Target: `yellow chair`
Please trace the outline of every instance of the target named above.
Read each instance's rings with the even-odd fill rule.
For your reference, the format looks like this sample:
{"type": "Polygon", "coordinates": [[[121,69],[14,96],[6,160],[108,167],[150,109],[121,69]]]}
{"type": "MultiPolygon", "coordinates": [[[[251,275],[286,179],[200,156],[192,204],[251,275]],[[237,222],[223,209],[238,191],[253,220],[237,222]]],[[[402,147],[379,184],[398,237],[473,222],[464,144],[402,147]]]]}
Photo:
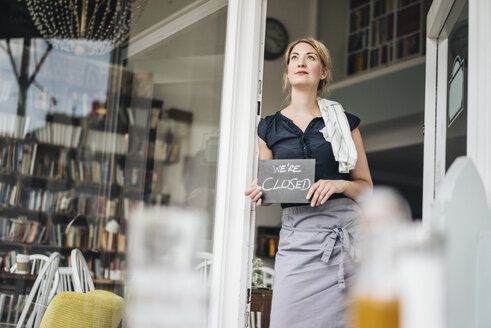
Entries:
{"type": "Polygon", "coordinates": [[[94,290],[87,293],[69,292],[63,292],[55,296],[48,306],[41,323],[40,328],[64,328],[68,327],[73,328],[117,328],[123,316],[124,306],[124,299],[116,294],[102,290],[94,290]]]}

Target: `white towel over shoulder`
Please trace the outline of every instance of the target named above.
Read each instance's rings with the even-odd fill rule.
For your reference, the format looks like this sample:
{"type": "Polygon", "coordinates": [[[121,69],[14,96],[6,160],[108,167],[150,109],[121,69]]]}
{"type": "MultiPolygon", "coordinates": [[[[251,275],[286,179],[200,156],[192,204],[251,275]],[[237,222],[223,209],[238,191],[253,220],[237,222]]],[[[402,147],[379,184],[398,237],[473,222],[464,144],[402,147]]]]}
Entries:
{"type": "Polygon", "coordinates": [[[325,123],[325,127],[320,130],[326,140],[331,143],[334,157],[339,164],[339,168],[338,169],[340,173],[349,173],[349,171],[355,168],[357,160],[357,151],[353,140],[351,134],[350,126],[342,106],[337,102],[318,97],[317,99],[323,119],[325,123]]]}

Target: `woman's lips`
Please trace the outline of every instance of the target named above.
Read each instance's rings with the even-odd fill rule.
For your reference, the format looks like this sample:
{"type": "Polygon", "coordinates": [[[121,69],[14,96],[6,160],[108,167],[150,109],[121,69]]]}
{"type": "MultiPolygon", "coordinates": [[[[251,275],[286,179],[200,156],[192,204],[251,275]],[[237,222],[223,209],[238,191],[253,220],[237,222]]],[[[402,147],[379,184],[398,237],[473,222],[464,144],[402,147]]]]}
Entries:
{"type": "Polygon", "coordinates": [[[305,71],[299,71],[294,74],[301,75],[309,74],[305,71]]]}

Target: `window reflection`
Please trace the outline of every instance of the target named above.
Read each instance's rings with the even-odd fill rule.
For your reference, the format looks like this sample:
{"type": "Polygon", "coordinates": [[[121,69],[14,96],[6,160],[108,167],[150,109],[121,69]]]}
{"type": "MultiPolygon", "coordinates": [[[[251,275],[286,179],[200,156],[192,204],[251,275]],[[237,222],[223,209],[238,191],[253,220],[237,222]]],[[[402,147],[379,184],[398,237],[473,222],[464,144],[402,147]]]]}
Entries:
{"type": "MultiPolygon", "coordinates": [[[[201,217],[203,229],[196,250],[211,252],[219,135],[219,123],[226,22],[225,7],[134,55],[128,58],[128,48],[133,35],[149,33],[165,20],[186,8],[197,8],[195,1],[165,2],[148,1],[147,8],[166,8],[170,10],[146,12],[147,19],[132,25],[131,37],[126,43],[105,54],[90,55],[90,51],[65,51],[42,38],[34,26],[19,25],[19,31],[12,24],[11,35],[4,31],[0,40],[0,227],[0,254],[11,260],[2,262],[2,271],[8,271],[16,252],[25,254],[61,252],[61,266],[68,266],[72,248],[82,250],[97,289],[107,289],[123,295],[127,252],[128,221],[131,209],[138,207],[173,206],[203,210],[207,214],[201,217]]],[[[29,22],[30,17],[23,1],[6,6],[13,13],[25,15],[17,21],[29,22]]],[[[61,40],[76,44],[82,40],[61,40]]],[[[104,40],[92,40],[92,43],[108,43],[104,40]]]]}
{"type": "Polygon", "coordinates": [[[457,21],[451,30],[448,37],[448,54],[447,69],[448,75],[447,94],[447,120],[446,153],[446,168],[447,170],[456,158],[466,154],[467,124],[467,82],[468,60],[468,6],[466,5],[462,10],[457,21]]]}

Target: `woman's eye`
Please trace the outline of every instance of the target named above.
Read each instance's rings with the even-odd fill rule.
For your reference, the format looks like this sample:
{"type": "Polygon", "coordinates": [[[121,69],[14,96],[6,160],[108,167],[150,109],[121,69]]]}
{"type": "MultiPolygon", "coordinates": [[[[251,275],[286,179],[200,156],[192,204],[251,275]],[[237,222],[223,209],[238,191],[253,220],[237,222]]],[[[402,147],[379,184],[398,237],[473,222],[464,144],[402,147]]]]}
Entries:
{"type": "Polygon", "coordinates": [[[293,55],[291,58],[291,60],[297,59],[297,56],[293,55]]]}
{"type": "Polygon", "coordinates": [[[311,55],[307,57],[311,60],[315,60],[315,57],[311,55]]]}

